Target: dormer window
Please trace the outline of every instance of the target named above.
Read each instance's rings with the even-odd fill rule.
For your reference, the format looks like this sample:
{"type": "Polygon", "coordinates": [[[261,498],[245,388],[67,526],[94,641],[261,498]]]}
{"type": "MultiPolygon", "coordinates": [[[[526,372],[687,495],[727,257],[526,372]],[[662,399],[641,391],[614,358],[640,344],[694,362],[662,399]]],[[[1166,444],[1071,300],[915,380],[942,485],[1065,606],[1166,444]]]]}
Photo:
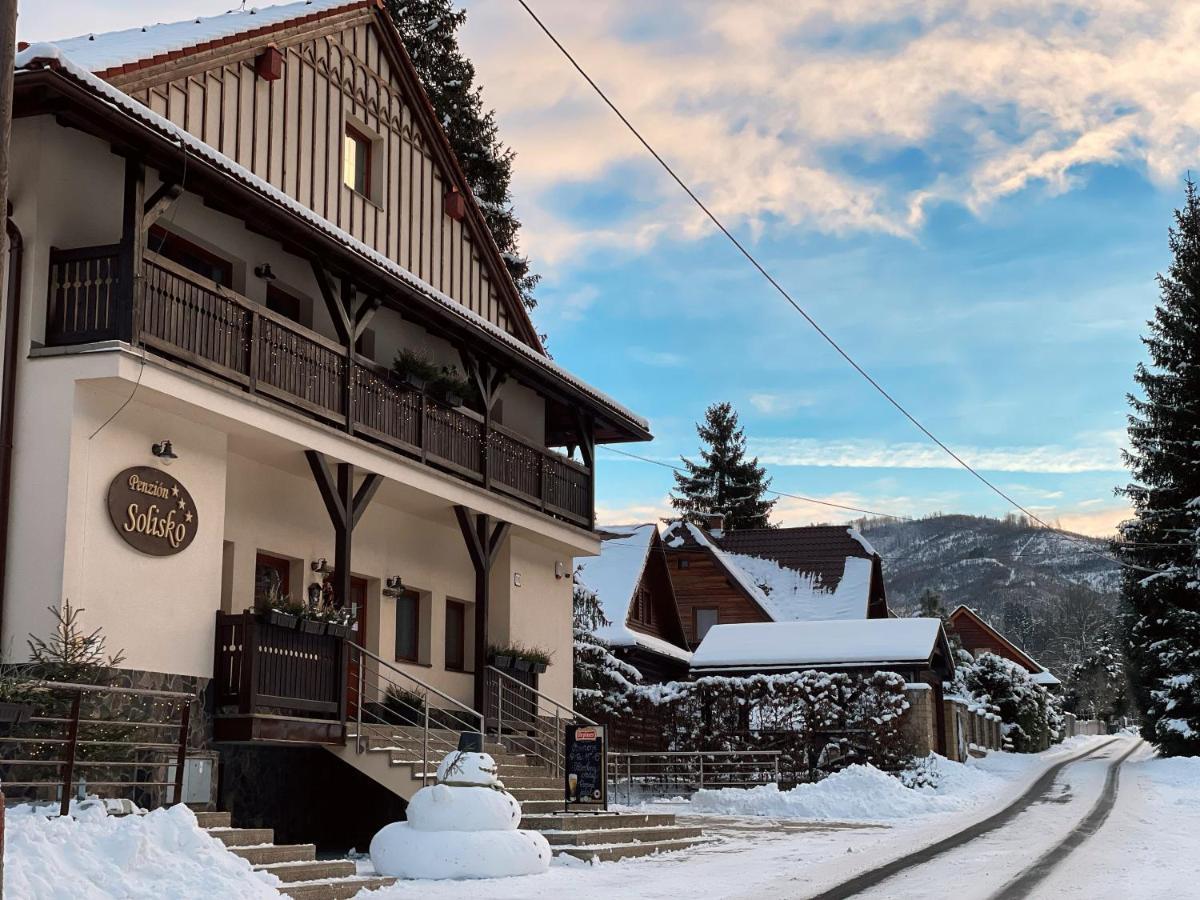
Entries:
{"type": "Polygon", "coordinates": [[[358,194],[368,198],[372,197],[372,186],[373,140],[352,124],[348,122],[345,127],[343,169],[344,183],[358,194]]]}

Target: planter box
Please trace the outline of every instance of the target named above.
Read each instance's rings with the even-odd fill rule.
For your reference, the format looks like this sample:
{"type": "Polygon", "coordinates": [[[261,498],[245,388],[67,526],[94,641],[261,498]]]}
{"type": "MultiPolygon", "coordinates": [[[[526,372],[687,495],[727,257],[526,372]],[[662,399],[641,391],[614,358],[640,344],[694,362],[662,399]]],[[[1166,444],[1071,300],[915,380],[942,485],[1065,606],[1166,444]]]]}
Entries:
{"type": "Polygon", "coordinates": [[[328,635],[344,639],[349,637],[351,633],[351,626],[333,623],[327,623],[326,632],[328,635]]]}
{"type": "Polygon", "coordinates": [[[532,671],[537,674],[542,674],[547,670],[548,664],[544,662],[535,662],[532,671]]]}
{"type": "Polygon", "coordinates": [[[464,398],[462,394],[455,391],[445,391],[441,393],[440,398],[449,406],[457,408],[462,406],[464,402],[464,398]]]}
{"type": "Polygon", "coordinates": [[[522,672],[532,672],[535,664],[533,660],[521,658],[516,658],[514,666],[516,670],[522,672]]]}
{"type": "Polygon", "coordinates": [[[326,630],[326,623],[322,621],[306,618],[302,618],[300,622],[299,630],[305,633],[312,634],[323,634],[326,630]]]}
{"type": "Polygon", "coordinates": [[[0,702],[0,725],[9,726],[20,724],[28,720],[33,713],[34,707],[32,703],[5,702],[0,702]]]}
{"type": "Polygon", "coordinates": [[[509,669],[513,668],[514,657],[508,655],[499,655],[494,656],[492,662],[495,667],[501,669],[509,669]]]}
{"type": "Polygon", "coordinates": [[[419,391],[425,388],[427,381],[424,377],[408,372],[398,372],[396,375],[400,382],[419,391]]]}
{"type": "Polygon", "coordinates": [[[289,629],[295,629],[298,624],[298,617],[274,609],[266,610],[264,617],[264,621],[269,624],[289,629]]]}

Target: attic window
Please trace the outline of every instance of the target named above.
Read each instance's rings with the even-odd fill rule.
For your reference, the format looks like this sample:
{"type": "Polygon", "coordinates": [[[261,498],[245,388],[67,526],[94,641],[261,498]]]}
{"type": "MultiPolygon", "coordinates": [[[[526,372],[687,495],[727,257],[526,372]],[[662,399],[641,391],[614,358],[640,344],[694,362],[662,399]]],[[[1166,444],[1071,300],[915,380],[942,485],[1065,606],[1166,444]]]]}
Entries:
{"type": "Polygon", "coordinates": [[[345,127],[343,169],[344,183],[357,193],[367,198],[372,198],[372,186],[373,140],[352,124],[348,122],[345,127]]]}

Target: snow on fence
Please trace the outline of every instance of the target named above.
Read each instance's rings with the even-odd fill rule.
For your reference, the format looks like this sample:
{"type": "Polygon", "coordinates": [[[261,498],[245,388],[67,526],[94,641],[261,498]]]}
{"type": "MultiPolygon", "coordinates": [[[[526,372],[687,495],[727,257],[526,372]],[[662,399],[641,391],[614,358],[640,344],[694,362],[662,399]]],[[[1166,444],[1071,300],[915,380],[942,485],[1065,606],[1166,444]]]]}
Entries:
{"type": "Polygon", "coordinates": [[[647,798],[686,796],[704,789],[749,788],[780,782],[780,751],[711,751],[616,752],[610,754],[609,773],[612,793],[621,797],[627,803],[635,803],[647,798]]]}

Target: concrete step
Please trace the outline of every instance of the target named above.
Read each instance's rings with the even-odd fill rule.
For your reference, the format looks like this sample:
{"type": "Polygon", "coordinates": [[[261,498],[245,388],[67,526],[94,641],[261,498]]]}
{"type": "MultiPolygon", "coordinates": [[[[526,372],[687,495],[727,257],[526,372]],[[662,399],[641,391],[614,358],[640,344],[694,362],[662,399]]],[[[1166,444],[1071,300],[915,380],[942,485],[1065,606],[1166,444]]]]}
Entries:
{"type": "Polygon", "coordinates": [[[393,885],[397,879],[373,876],[355,876],[350,878],[301,882],[285,885],[279,888],[281,894],[296,900],[346,900],[357,896],[360,891],[377,889],[393,885]]]}
{"type": "Polygon", "coordinates": [[[269,828],[245,828],[211,827],[205,829],[209,835],[219,840],[228,847],[270,844],[274,842],[274,830],[269,828]]]}
{"type": "Polygon", "coordinates": [[[645,828],[618,828],[587,830],[557,831],[540,831],[552,847],[567,846],[585,846],[615,844],[652,843],[698,838],[704,834],[701,827],[671,825],[645,828]]]}
{"type": "Polygon", "coordinates": [[[348,860],[314,860],[312,861],[290,862],[255,866],[257,870],[263,870],[275,875],[282,881],[287,883],[334,879],[354,876],[357,872],[355,862],[348,860]]]}
{"type": "Polygon", "coordinates": [[[563,811],[564,803],[561,792],[557,795],[557,799],[541,799],[519,800],[524,815],[535,814],[543,814],[563,811]]]}
{"type": "Polygon", "coordinates": [[[247,860],[253,865],[263,865],[299,861],[310,861],[315,860],[315,845],[309,844],[281,845],[266,844],[257,846],[228,847],[228,851],[247,860]]]}
{"type": "Polygon", "coordinates": [[[523,804],[527,801],[548,800],[556,800],[561,803],[566,793],[562,785],[547,787],[515,786],[505,781],[505,787],[517,800],[523,804]]]}
{"type": "Polygon", "coordinates": [[[231,827],[231,815],[229,812],[207,811],[194,811],[199,826],[202,828],[231,827]]]}
{"type": "Polygon", "coordinates": [[[577,846],[556,846],[552,848],[555,856],[568,855],[579,859],[604,862],[645,856],[688,849],[707,842],[702,838],[671,840],[656,842],[577,846]]]}
{"type": "Polygon", "coordinates": [[[520,824],[520,828],[542,831],[589,831],[605,829],[666,827],[675,825],[675,816],[670,814],[599,813],[595,814],[577,813],[561,814],[561,804],[558,804],[557,815],[551,812],[539,814],[532,810],[525,810],[520,824]]]}
{"type": "Polygon", "coordinates": [[[531,788],[553,788],[565,792],[565,779],[553,775],[523,774],[502,774],[501,779],[508,790],[531,788]]]}

